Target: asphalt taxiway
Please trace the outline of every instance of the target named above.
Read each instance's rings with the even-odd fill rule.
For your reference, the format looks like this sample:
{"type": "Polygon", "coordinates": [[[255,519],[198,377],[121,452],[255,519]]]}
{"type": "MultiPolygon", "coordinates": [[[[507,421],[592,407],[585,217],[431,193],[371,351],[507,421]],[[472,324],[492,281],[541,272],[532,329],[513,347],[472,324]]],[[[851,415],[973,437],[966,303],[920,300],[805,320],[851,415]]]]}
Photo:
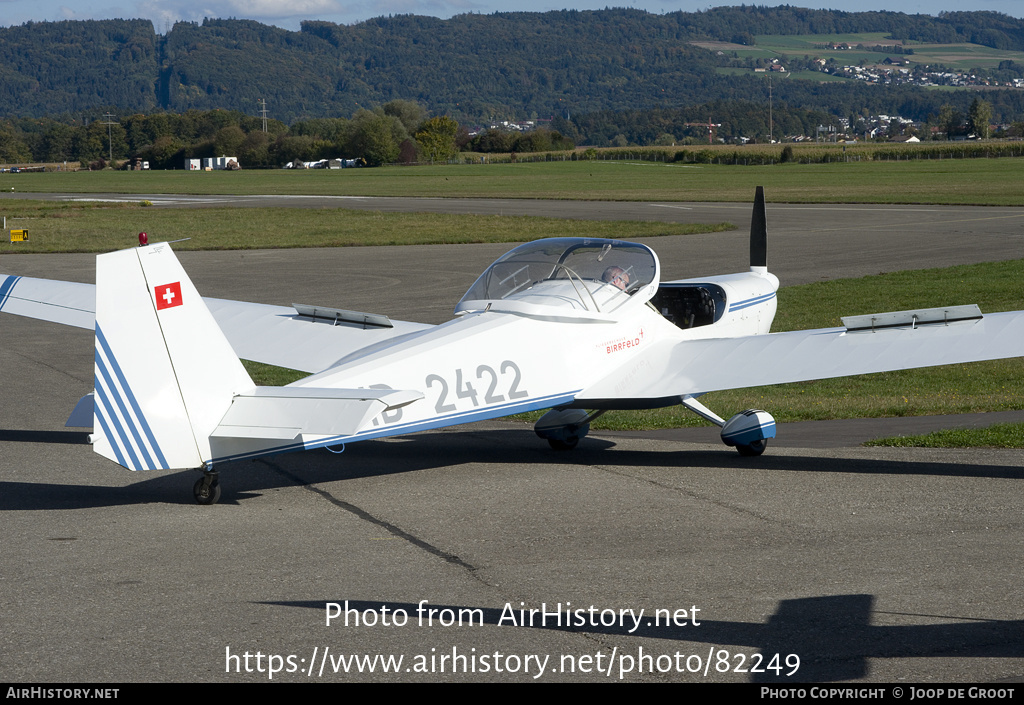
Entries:
{"type": "MultiPolygon", "coordinates": [[[[0,316],[0,596],[0,680],[12,682],[266,681],[271,662],[281,668],[274,681],[710,681],[1015,682],[1024,674],[1024,589],[1020,582],[1024,452],[994,450],[876,449],[841,441],[826,448],[778,444],[758,459],[743,458],[717,443],[650,435],[593,433],[572,453],[553,453],[526,425],[498,422],[351,445],[341,454],[317,451],[224,466],[221,504],[200,508],[190,498],[195,471],[130,474],[91,452],[81,432],[60,426],[77,399],[92,389],[92,338],[88,331],[0,316]],[[351,618],[326,624],[325,604],[347,602],[351,618]],[[546,610],[545,625],[521,626],[519,609],[546,610]],[[382,615],[402,612],[408,621],[384,626],[382,615]],[[575,609],[584,610],[584,624],[564,624],[575,609]]],[[[396,318],[439,322],[481,270],[509,245],[183,253],[181,259],[204,295],[277,303],[306,302],[387,313],[396,318]]],[[[894,209],[818,208],[802,233],[786,232],[786,215],[769,204],[770,261],[784,283],[1021,256],[1021,209],[955,209],[907,216],[894,209]]],[[[745,207],[735,211],[739,232],[651,240],[670,278],[741,270],[746,256],[745,207]]],[[[91,255],[2,257],[0,271],[89,282],[94,266],[91,255]]]]}

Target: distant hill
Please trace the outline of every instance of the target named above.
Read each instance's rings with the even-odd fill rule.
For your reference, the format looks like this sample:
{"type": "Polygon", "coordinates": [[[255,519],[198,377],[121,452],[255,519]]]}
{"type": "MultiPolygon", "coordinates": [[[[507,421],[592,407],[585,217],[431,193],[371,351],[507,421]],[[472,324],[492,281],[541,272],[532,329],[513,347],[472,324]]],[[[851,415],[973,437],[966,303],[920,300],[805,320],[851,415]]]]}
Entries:
{"type": "Polygon", "coordinates": [[[0,29],[0,114],[8,116],[39,116],[84,110],[92,111],[101,106],[123,106],[138,110],[152,110],[160,107],[155,90],[159,67],[157,46],[162,42],[148,20],[103,20],[99,21],[32,22],[19,26],[0,29]]]}
{"type": "MultiPolygon", "coordinates": [[[[258,99],[266,99],[270,116],[289,123],[302,118],[351,115],[355,110],[399,98],[419,101],[434,113],[448,113],[463,121],[572,115],[597,111],[680,107],[721,100],[760,99],[764,80],[718,71],[730,58],[690,44],[697,39],[750,44],[758,34],[806,34],[889,32],[894,39],[936,42],[967,41],[1024,52],[1024,21],[991,12],[949,12],[936,17],[886,12],[846,13],[786,7],[723,7],[704,12],[657,15],[630,9],[457,16],[447,20],[418,16],[379,18],[351,26],[309,21],[297,33],[247,20],[205,20],[203,24],[177,23],[166,36],[157,35],[148,20],[38,22],[0,30],[0,116],[96,116],[108,107],[119,113],[229,109],[255,114],[258,99]]],[[[928,112],[950,98],[919,91],[882,91],[854,85],[817,86],[790,80],[776,87],[776,98],[807,109],[846,114],[870,103],[879,110],[928,112]]],[[[992,95],[996,118],[1024,114],[1020,96],[992,95]]]]}

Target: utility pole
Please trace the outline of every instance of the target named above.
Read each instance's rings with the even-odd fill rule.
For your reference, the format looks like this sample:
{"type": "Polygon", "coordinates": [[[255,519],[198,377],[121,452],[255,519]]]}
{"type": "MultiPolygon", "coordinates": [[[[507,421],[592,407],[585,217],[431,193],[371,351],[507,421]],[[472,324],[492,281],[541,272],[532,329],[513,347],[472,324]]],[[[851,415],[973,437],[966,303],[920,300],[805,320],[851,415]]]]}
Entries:
{"type": "Polygon", "coordinates": [[[261,106],[260,113],[262,117],[262,130],[265,134],[268,130],[266,102],[265,99],[257,99],[257,103],[261,106]]]}
{"type": "Polygon", "coordinates": [[[108,163],[113,164],[112,155],[112,124],[120,124],[115,121],[112,121],[113,115],[109,112],[104,115],[108,118],[105,123],[108,127],[108,163]]]}
{"type": "Polygon", "coordinates": [[[768,75],[769,99],[769,142],[774,144],[773,133],[773,125],[772,102],[772,77],[770,73],[768,75]]]}

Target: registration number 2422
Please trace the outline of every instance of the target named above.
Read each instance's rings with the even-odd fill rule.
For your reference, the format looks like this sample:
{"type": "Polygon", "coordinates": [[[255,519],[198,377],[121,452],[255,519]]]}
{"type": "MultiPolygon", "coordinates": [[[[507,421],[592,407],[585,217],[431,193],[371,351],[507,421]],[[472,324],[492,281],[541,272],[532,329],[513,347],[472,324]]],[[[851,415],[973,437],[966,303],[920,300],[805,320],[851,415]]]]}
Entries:
{"type": "Polygon", "coordinates": [[[497,372],[490,365],[479,365],[476,369],[474,379],[461,368],[454,370],[454,386],[448,385],[451,378],[436,374],[426,376],[425,383],[428,388],[438,388],[439,392],[435,405],[435,411],[439,414],[454,412],[460,406],[464,406],[459,400],[469,400],[474,407],[510,401],[527,397],[529,393],[521,387],[522,374],[517,364],[509,359],[501,363],[497,372]]]}
{"type": "MultiPolygon", "coordinates": [[[[506,359],[498,367],[497,371],[489,365],[479,365],[475,371],[475,375],[469,374],[462,368],[458,368],[445,375],[433,373],[426,376],[424,385],[429,389],[437,389],[435,408],[437,415],[455,412],[461,407],[488,405],[525,398],[530,395],[522,385],[522,373],[516,362],[506,359]]],[[[403,408],[398,408],[390,411],[386,411],[373,420],[373,425],[394,423],[402,419],[403,408]]],[[[390,389],[389,385],[375,384],[370,388],[381,389],[390,389]]]]}

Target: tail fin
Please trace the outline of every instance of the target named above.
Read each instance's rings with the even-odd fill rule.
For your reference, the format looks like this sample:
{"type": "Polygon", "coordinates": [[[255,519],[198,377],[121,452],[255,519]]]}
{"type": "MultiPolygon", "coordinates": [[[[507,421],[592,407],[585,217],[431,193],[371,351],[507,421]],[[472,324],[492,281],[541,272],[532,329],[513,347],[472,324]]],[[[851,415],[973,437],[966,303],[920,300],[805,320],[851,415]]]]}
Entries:
{"type": "Polygon", "coordinates": [[[751,271],[767,272],[767,237],[766,212],[763,187],[759,185],[756,190],[751,222],[750,237],[750,263],[751,271]]]}
{"type": "Polygon", "coordinates": [[[94,428],[96,452],[132,470],[190,468],[210,463],[332,444],[368,428],[377,414],[423,399],[423,392],[386,389],[351,389],[296,387],[256,387],[169,246],[159,244],[102,255],[97,258],[94,428]]]}
{"type": "Polygon", "coordinates": [[[98,453],[132,470],[198,467],[211,456],[209,438],[237,394],[254,389],[254,385],[168,244],[159,244],[102,255],[97,257],[94,446],[98,453]]]}

